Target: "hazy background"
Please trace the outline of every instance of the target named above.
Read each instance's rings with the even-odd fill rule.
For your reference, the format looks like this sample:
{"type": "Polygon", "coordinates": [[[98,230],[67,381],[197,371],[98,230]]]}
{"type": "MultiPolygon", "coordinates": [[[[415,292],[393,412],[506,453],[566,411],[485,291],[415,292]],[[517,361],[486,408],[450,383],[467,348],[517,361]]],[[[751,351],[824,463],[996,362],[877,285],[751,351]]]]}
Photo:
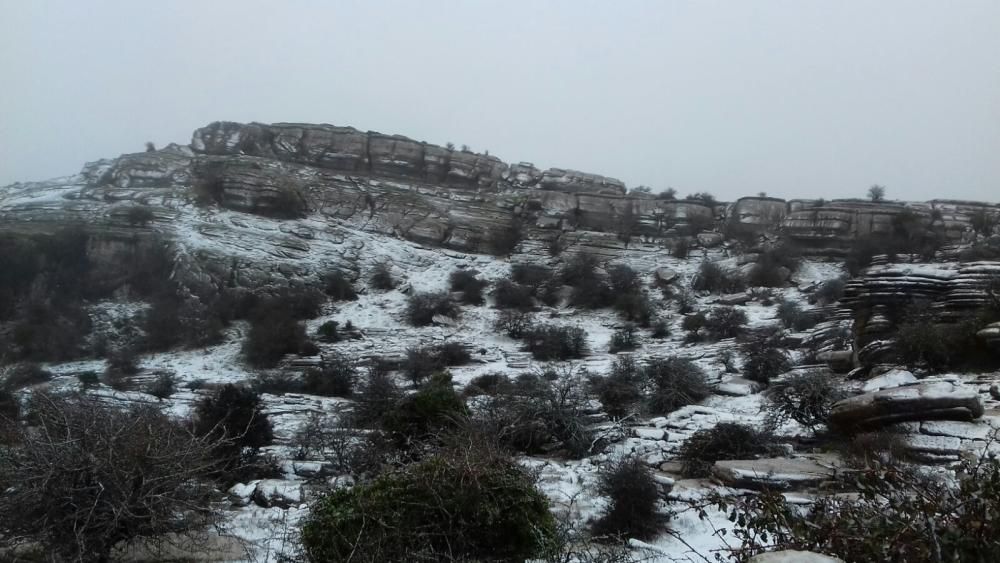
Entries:
{"type": "Polygon", "coordinates": [[[525,161],[604,174],[659,190],[672,186],[680,192],[708,191],[725,200],[762,191],[778,197],[862,196],[873,182],[886,185],[890,199],[953,198],[1000,201],[1000,1],[692,1],[608,2],[266,1],[88,1],[0,0],[0,185],[76,173],[85,161],[143,150],[144,141],[189,143],[192,130],[215,120],[324,122],[485,149],[509,162],[525,161]]]}

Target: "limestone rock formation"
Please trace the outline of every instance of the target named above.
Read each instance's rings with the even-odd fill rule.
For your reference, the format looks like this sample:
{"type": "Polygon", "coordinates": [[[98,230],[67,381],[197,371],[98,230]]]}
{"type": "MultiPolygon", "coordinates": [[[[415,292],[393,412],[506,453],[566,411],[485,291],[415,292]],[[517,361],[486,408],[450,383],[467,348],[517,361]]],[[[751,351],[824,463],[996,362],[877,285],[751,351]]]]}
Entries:
{"type": "Polygon", "coordinates": [[[948,379],[930,379],[919,382],[884,389],[847,398],[836,403],[831,410],[829,422],[832,427],[846,431],[874,429],[898,422],[938,420],[970,421],[983,416],[984,410],[976,389],[948,379]]]}

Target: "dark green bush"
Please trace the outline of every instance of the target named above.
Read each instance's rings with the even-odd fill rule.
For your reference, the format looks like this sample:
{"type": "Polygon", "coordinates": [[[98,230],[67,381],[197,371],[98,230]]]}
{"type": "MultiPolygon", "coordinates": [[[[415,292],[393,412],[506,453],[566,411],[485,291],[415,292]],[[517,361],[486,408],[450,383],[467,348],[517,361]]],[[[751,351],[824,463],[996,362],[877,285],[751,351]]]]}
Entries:
{"type": "Polygon", "coordinates": [[[177,381],[175,376],[169,373],[161,373],[150,383],[146,390],[147,393],[161,400],[168,398],[175,393],[177,381]]]}
{"type": "Polygon", "coordinates": [[[563,327],[551,325],[542,325],[526,332],[524,336],[525,346],[535,359],[542,361],[575,359],[583,357],[587,351],[586,335],[582,328],[574,327],[563,327]]]}
{"type": "Polygon", "coordinates": [[[250,328],[243,345],[243,356],[251,366],[259,368],[274,367],[287,353],[304,354],[310,351],[309,342],[304,325],[292,315],[292,311],[282,306],[277,302],[271,302],[257,309],[250,321],[250,328]]]}
{"type": "Polygon", "coordinates": [[[789,300],[782,299],[778,301],[777,312],[777,317],[782,323],[784,327],[800,332],[813,328],[818,322],[818,317],[809,312],[803,311],[801,306],[798,302],[789,300]]]}
{"type": "Polygon", "coordinates": [[[596,377],[591,380],[591,384],[604,410],[610,417],[618,419],[637,412],[643,396],[638,364],[632,355],[620,355],[616,357],[610,373],[603,377],[596,377]]]}
{"type": "Polygon", "coordinates": [[[785,274],[795,272],[801,261],[801,253],[797,248],[786,243],[761,251],[758,256],[747,277],[749,285],[757,287],[782,287],[788,279],[785,274]]]}
{"type": "Polygon", "coordinates": [[[317,330],[317,335],[322,342],[329,343],[335,343],[341,340],[341,336],[338,329],[340,323],[330,320],[332,321],[326,321],[319,326],[317,330]]]}
{"type": "Polygon", "coordinates": [[[478,448],[474,451],[445,452],[349,489],[335,490],[314,504],[303,526],[301,540],[308,561],[353,561],[357,562],[475,560],[521,561],[541,557],[557,529],[546,499],[535,487],[531,476],[514,461],[498,453],[478,448]]]}
{"type": "Polygon", "coordinates": [[[407,356],[400,367],[404,374],[415,384],[419,384],[435,373],[442,371],[446,367],[466,364],[470,361],[471,356],[462,344],[455,342],[449,342],[438,346],[418,348],[411,348],[407,350],[407,356]]]}
{"type": "Polygon", "coordinates": [[[657,510],[660,492],[651,470],[638,457],[628,457],[612,463],[601,470],[597,491],[610,499],[608,507],[596,521],[593,529],[595,536],[620,539],[632,538],[646,540],[654,537],[664,528],[667,518],[657,510]]]}

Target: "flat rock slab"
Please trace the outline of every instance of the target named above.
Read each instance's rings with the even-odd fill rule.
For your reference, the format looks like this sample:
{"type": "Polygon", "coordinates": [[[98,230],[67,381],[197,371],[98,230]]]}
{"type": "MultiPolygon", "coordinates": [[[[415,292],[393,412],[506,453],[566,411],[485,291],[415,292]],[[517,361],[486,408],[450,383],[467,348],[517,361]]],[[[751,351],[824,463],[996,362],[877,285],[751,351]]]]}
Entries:
{"type": "Polygon", "coordinates": [[[900,422],[913,421],[946,420],[970,421],[982,416],[984,411],[976,389],[955,381],[943,380],[925,380],[924,382],[885,389],[856,396],[839,401],[833,407],[829,418],[830,426],[845,431],[872,429],[900,422]]]}
{"type": "Polygon", "coordinates": [[[759,554],[749,559],[748,563],[845,563],[842,559],[816,553],[796,550],[784,550],[759,554]]]}
{"type": "Polygon", "coordinates": [[[785,490],[812,487],[833,479],[843,468],[837,457],[831,456],[816,455],[807,457],[791,458],[768,458],[752,460],[722,460],[715,463],[712,469],[712,476],[725,485],[740,488],[759,489],[763,488],[785,490]]]}
{"type": "Polygon", "coordinates": [[[872,392],[916,383],[918,380],[911,372],[897,369],[875,377],[866,381],[863,387],[864,392],[872,392]]]}

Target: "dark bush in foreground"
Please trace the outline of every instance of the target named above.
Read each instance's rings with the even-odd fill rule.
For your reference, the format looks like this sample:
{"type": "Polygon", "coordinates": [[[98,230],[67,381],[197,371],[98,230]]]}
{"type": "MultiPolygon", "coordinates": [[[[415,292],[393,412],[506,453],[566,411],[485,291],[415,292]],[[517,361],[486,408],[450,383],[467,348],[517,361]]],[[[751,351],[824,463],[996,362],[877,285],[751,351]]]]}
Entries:
{"type": "Polygon", "coordinates": [[[710,390],[703,370],[690,360],[674,357],[651,359],[639,372],[651,389],[648,401],[648,410],[655,415],[666,414],[687,405],[699,402],[709,396],[710,390]]]}
{"type": "Polygon", "coordinates": [[[109,561],[115,545],[139,538],[178,534],[213,526],[219,515],[213,508],[217,495],[207,483],[217,467],[210,457],[216,443],[196,436],[150,404],[111,409],[97,400],[84,397],[69,399],[40,395],[33,397],[31,427],[18,427],[9,445],[5,443],[0,461],[0,529],[4,530],[0,542],[6,561],[17,560],[26,542],[42,548],[45,561],[109,561]]]}
{"type": "Polygon", "coordinates": [[[445,293],[415,293],[409,297],[406,314],[408,321],[414,326],[425,326],[432,323],[434,317],[439,315],[452,318],[456,317],[459,312],[459,308],[452,300],[449,294],[445,293]]]}
{"type": "Polygon", "coordinates": [[[217,442],[212,454],[229,470],[236,470],[254,460],[260,448],[270,444],[273,438],[271,423],[264,412],[260,395],[251,389],[227,383],[213,394],[198,401],[194,408],[194,429],[196,434],[217,442]]]}
{"type": "Polygon", "coordinates": [[[782,380],[771,384],[766,394],[768,401],[769,416],[773,424],[780,424],[790,419],[813,430],[826,423],[833,405],[839,400],[846,397],[846,393],[841,387],[835,377],[821,371],[808,371],[790,375],[782,380]]]}
{"type": "Polygon", "coordinates": [[[714,427],[697,431],[683,444],[678,454],[678,458],[682,463],[682,473],[687,477],[707,477],[715,461],[724,460],[752,459],[769,454],[774,449],[773,438],[769,432],[756,430],[746,425],[734,423],[721,423],[714,427]]]}
{"type": "Polygon", "coordinates": [[[551,325],[543,325],[525,333],[524,338],[525,346],[536,360],[544,361],[573,359],[583,357],[587,351],[586,335],[582,328],[574,327],[563,327],[551,325]]]}
{"type": "Polygon", "coordinates": [[[626,539],[631,538],[643,540],[655,537],[665,525],[667,518],[658,512],[659,488],[650,469],[638,457],[629,457],[613,463],[608,467],[602,468],[598,488],[599,492],[610,499],[609,506],[594,524],[593,533],[598,536],[626,539]]]}
{"type": "Polygon", "coordinates": [[[541,557],[546,546],[555,535],[555,523],[545,498],[535,487],[531,476],[515,462],[493,450],[482,447],[470,451],[446,452],[348,489],[335,490],[313,505],[302,529],[302,542],[306,556],[311,561],[356,561],[364,563],[387,561],[426,561],[489,560],[520,561],[541,557]]]}

